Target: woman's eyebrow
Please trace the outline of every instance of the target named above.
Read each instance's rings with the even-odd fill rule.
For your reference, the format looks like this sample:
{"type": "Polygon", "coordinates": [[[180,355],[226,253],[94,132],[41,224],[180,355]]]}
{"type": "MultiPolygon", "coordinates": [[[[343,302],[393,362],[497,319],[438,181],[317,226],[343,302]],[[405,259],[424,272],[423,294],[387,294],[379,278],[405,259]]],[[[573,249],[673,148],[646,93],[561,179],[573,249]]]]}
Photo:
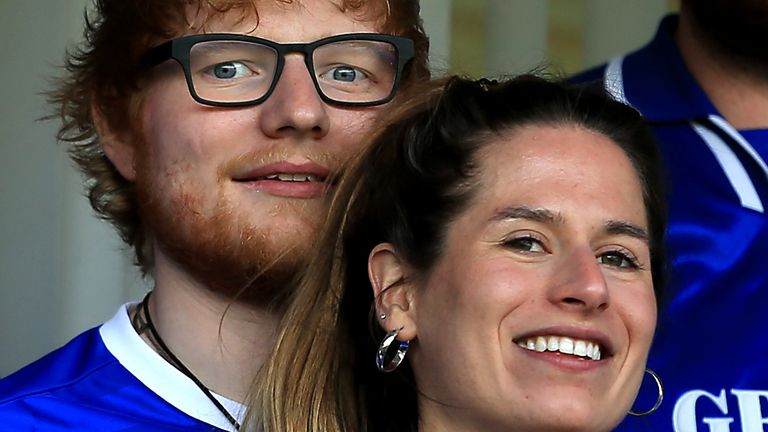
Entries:
{"type": "Polygon", "coordinates": [[[560,213],[556,213],[546,209],[540,208],[533,208],[525,206],[515,206],[513,207],[507,207],[497,210],[490,219],[490,221],[498,221],[510,219],[525,219],[543,223],[554,224],[559,225],[564,223],[564,219],[560,213]]]}
{"type": "MultiPolygon", "coordinates": [[[[525,219],[548,224],[561,225],[564,223],[564,217],[559,213],[553,212],[547,209],[539,208],[533,208],[525,206],[514,206],[500,209],[495,212],[489,221],[498,221],[512,219],[525,219]]],[[[643,241],[648,244],[649,238],[647,230],[627,221],[615,220],[609,220],[604,225],[604,231],[609,234],[614,235],[626,235],[643,241]]]]}
{"type": "Polygon", "coordinates": [[[604,226],[605,232],[612,235],[625,235],[636,238],[645,242],[645,243],[649,243],[648,231],[636,225],[625,221],[620,221],[610,220],[604,226]]]}

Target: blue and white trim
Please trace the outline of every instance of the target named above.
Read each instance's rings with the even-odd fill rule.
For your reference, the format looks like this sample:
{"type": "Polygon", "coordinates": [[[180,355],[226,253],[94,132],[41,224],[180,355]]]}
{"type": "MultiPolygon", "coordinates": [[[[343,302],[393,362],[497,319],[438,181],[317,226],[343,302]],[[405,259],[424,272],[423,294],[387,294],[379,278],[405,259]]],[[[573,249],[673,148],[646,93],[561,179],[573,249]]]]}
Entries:
{"type": "MultiPolygon", "coordinates": [[[[131,324],[127,310],[137,303],[129,303],[122,306],[112,318],[100,327],[99,332],[106,347],[120,363],[125,368],[147,387],[163,399],[181,411],[194,418],[226,431],[235,432],[234,427],[203,393],[193,381],[166,361],[158,354],[136,333],[131,324]]],[[[246,410],[244,405],[219,395],[212,393],[237,420],[242,423],[246,410]]]]}
{"type": "MultiPolygon", "coordinates": [[[[765,214],[765,207],[746,169],[729,144],[716,133],[710,129],[710,125],[699,122],[691,122],[691,127],[699,135],[710,150],[719,164],[743,207],[765,214]]],[[[731,138],[732,143],[742,148],[758,165],[768,180],[768,166],[758,153],[740,133],[722,117],[715,115],[709,115],[708,119],[712,125],[731,138]]],[[[624,88],[623,67],[624,56],[619,56],[612,59],[607,66],[604,73],[604,82],[605,90],[616,100],[631,105],[626,96],[624,88]]]]}

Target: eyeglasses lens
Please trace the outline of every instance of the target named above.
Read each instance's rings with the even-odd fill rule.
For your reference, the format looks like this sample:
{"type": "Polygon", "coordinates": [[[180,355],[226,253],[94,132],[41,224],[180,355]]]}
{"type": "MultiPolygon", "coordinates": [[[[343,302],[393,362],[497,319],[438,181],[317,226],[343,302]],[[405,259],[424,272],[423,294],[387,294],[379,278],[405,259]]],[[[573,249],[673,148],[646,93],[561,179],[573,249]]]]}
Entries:
{"type": "Polygon", "coordinates": [[[389,96],[393,89],[396,75],[397,61],[397,53],[395,47],[386,42],[376,41],[352,40],[354,41],[341,41],[322,45],[315,50],[312,61],[317,82],[320,89],[330,99],[341,102],[371,102],[384,99],[389,96]]]}
{"type": "MultiPolygon", "coordinates": [[[[190,73],[195,91],[200,98],[211,101],[235,103],[257,100],[267,94],[275,78],[279,54],[274,48],[254,42],[236,41],[204,41],[195,44],[190,51],[190,73]]],[[[320,91],[329,99],[340,102],[375,102],[387,98],[393,90],[397,71],[397,49],[391,44],[383,41],[350,40],[326,43],[313,50],[311,62],[314,69],[314,77],[320,91]]]]}
{"type": "Polygon", "coordinates": [[[195,44],[190,51],[190,72],[195,90],[199,97],[216,102],[239,102],[257,99],[265,95],[270,87],[275,74],[278,54],[273,48],[264,45],[247,42],[235,41],[207,41],[195,44]]]}

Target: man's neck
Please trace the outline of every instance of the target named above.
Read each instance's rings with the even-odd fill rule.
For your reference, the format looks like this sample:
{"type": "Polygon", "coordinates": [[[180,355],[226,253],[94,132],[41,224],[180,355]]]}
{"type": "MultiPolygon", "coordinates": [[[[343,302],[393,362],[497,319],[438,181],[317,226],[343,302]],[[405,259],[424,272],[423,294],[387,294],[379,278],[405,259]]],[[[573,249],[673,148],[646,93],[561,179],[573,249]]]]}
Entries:
{"type": "Polygon", "coordinates": [[[686,65],[711,101],[728,122],[738,129],[761,129],[768,128],[768,78],[761,78],[746,72],[735,66],[726,59],[719,58],[713,50],[707,49],[702,38],[697,36],[690,18],[683,13],[680,18],[675,40],[686,65]]]}
{"type": "Polygon", "coordinates": [[[211,391],[239,402],[244,401],[252,381],[271,349],[279,316],[265,309],[233,302],[227,298],[214,294],[161,254],[157,254],[155,266],[155,288],[150,299],[150,311],[157,331],[174,355],[211,391]]]}

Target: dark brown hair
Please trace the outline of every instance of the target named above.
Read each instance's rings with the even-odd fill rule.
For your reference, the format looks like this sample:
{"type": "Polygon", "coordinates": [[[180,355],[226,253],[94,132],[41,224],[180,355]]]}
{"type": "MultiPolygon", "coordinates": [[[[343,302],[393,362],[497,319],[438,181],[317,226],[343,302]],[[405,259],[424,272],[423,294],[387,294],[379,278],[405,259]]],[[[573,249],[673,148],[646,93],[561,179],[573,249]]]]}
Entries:
{"type": "Polygon", "coordinates": [[[426,275],[443,252],[443,239],[449,223],[464,209],[476,189],[476,159],[479,150],[499,136],[526,125],[577,125],[608,137],[620,147],[632,163],[641,185],[648,224],[653,284],[658,299],[664,284],[664,264],[663,235],[667,219],[657,150],[649,128],[637,111],[604,95],[528,75],[498,82],[469,80],[457,77],[431,82],[415,90],[413,97],[386,118],[364,154],[356,161],[339,186],[327,222],[301,284],[293,295],[276,341],[275,352],[260,373],[252,415],[261,418],[268,432],[307,431],[311,430],[404,432],[418,430],[417,391],[407,361],[393,374],[381,374],[372,361],[383,332],[370,318],[374,298],[367,272],[368,255],[378,243],[390,242],[416,275],[426,275]]]}

